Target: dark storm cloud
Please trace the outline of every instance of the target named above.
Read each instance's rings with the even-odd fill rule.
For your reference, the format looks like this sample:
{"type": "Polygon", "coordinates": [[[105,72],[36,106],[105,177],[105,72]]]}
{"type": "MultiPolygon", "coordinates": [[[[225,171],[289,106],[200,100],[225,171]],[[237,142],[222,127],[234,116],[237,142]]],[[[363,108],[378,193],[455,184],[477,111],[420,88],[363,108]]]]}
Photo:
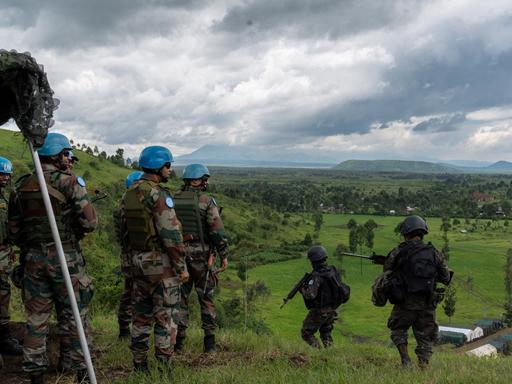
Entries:
{"type": "Polygon", "coordinates": [[[244,34],[260,40],[263,36],[272,37],[285,34],[289,37],[310,38],[325,38],[336,39],[346,35],[353,35],[368,30],[377,30],[402,19],[409,19],[416,11],[416,7],[419,1],[407,0],[399,1],[395,0],[385,1],[361,0],[307,0],[303,1],[291,0],[251,0],[229,10],[224,18],[212,28],[216,31],[223,31],[238,36],[244,34]]]}
{"type": "Polygon", "coordinates": [[[107,0],[54,0],[50,1],[28,0],[5,0],[0,5],[0,13],[10,11],[6,26],[14,26],[33,30],[31,38],[39,47],[70,50],[98,45],[106,45],[118,43],[122,41],[136,40],[147,34],[168,35],[180,24],[180,17],[183,12],[191,11],[203,4],[206,0],[107,0]]]}
{"type": "MultiPolygon", "coordinates": [[[[456,58],[447,63],[422,54],[418,57],[396,56],[397,65],[385,73],[389,85],[384,93],[360,100],[332,104],[310,115],[294,121],[293,117],[286,121],[271,123],[271,132],[280,132],[276,135],[285,141],[296,132],[302,132],[304,137],[310,136],[317,137],[339,134],[366,133],[374,123],[379,123],[385,128],[388,122],[399,120],[406,121],[412,116],[423,116],[445,114],[449,116],[432,118],[415,126],[414,130],[419,132],[429,130],[438,131],[450,131],[465,120],[465,114],[478,109],[510,104],[512,100],[512,77],[508,75],[512,64],[512,51],[508,50],[497,54],[485,51],[481,46],[475,45],[474,40],[451,45],[452,53],[456,58]]],[[[512,19],[504,18],[500,22],[511,23],[512,19]]],[[[274,136],[268,141],[275,141],[274,136]]]]}

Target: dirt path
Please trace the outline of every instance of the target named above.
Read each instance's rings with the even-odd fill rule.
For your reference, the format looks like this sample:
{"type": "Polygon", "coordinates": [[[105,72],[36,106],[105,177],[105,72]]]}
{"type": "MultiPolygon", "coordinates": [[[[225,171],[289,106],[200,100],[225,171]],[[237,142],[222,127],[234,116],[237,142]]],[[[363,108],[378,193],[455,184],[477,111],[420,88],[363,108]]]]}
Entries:
{"type": "Polygon", "coordinates": [[[502,335],[505,335],[512,334],[512,328],[504,328],[495,333],[482,338],[470,343],[464,345],[454,350],[459,353],[464,353],[471,350],[487,344],[494,339],[502,335]]]}

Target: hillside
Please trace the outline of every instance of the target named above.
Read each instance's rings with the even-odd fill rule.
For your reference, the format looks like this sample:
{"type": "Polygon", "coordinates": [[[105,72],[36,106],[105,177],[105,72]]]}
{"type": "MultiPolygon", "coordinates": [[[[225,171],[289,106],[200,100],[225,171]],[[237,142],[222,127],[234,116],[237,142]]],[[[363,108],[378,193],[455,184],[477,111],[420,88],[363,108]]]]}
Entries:
{"type": "Polygon", "coordinates": [[[461,171],[456,166],[443,165],[434,163],[419,161],[387,160],[347,160],[333,167],[340,170],[359,172],[397,172],[420,173],[456,173],[461,171]]]}

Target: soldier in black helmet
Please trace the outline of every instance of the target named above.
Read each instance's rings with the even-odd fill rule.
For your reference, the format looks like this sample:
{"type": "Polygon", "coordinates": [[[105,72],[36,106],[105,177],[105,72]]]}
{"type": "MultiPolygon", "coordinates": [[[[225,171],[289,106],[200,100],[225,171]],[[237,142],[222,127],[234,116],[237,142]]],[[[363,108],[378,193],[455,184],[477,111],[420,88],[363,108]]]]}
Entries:
{"type": "Polygon", "coordinates": [[[337,314],[337,308],[348,300],[350,293],[348,285],[342,283],[340,275],[334,266],[327,265],[327,254],[325,248],[321,246],[313,246],[309,250],[307,255],[312,265],[313,269],[308,279],[300,290],[306,306],[309,311],[303,322],[301,333],[303,340],[313,347],[320,348],[320,344],[318,340],[315,336],[315,332],[319,331],[321,341],[326,348],[332,345],[333,341],[331,334],[337,314]]]}
{"type": "Polygon", "coordinates": [[[452,274],[445,264],[443,255],[431,243],[425,244],[422,239],[428,232],[428,227],[424,219],[418,216],[408,216],[400,225],[400,232],[405,240],[388,254],[384,264],[384,271],[393,271],[399,283],[394,292],[394,306],[388,321],[388,327],[391,331],[391,339],[396,346],[400,354],[402,365],[408,368],[413,367],[408,352],[407,344],[408,330],[411,326],[417,343],[415,351],[421,368],[426,367],[432,354],[432,350],[438,331],[435,315],[436,307],[440,300],[436,290],[436,283],[449,284],[452,274]]]}

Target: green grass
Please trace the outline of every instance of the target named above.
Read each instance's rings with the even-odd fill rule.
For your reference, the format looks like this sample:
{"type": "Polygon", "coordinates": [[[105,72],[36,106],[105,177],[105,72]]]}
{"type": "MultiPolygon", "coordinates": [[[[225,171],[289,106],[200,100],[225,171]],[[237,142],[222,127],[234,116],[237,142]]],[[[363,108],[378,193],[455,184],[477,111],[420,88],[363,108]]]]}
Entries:
{"type": "MultiPolygon", "coordinates": [[[[200,354],[202,338],[201,333],[196,330],[192,330],[185,346],[185,354],[175,358],[173,365],[174,382],[201,383],[393,383],[508,383],[512,375],[512,367],[508,358],[486,359],[471,358],[448,351],[436,351],[428,369],[424,371],[418,369],[404,370],[400,368],[398,354],[394,348],[372,342],[359,344],[348,338],[339,338],[334,347],[328,350],[315,350],[296,339],[287,339],[281,336],[263,337],[247,332],[222,331],[218,333],[218,343],[221,351],[216,355],[210,357],[200,354]]],[[[115,338],[115,327],[113,319],[104,317],[95,319],[95,328],[101,330],[95,340],[97,347],[101,352],[95,363],[99,383],[169,383],[169,378],[158,371],[153,360],[150,361],[151,371],[149,376],[131,373],[131,356],[127,342],[118,342],[115,338]]]]}

